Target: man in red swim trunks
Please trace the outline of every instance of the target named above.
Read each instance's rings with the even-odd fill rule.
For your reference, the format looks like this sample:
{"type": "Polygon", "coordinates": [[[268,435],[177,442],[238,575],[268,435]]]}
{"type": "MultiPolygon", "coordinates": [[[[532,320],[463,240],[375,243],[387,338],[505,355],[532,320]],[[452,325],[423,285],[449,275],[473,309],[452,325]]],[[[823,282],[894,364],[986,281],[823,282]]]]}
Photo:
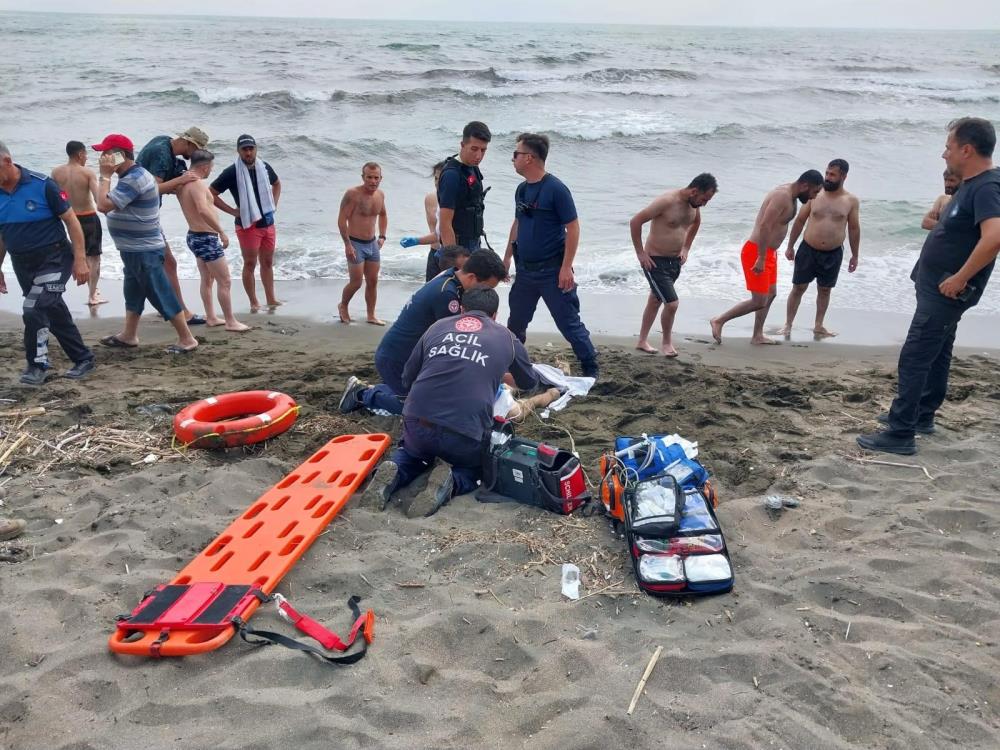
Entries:
{"type": "Polygon", "coordinates": [[[743,246],[741,257],[747,289],[752,294],[749,300],[739,303],[721,315],[710,320],[713,338],[718,343],[722,344],[722,327],[730,320],[754,312],[755,320],[751,343],[757,345],[779,343],[763,335],[763,328],[769,308],[776,296],[777,272],[777,247],[780,247],[787,233],[789,224],[797,214],[797,201],[805,204],[819,193],[823,183],[823,175],[815,169],[804,172],[795,182],[775,187],[765,198],[758,213],[754,228],[749,239],[743,246]]]}

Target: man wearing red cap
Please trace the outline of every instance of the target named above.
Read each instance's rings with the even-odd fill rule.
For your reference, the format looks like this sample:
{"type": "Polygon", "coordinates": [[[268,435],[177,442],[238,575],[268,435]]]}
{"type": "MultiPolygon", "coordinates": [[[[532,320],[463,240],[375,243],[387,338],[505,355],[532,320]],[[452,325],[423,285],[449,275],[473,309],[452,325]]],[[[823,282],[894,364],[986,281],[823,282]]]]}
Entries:
{"type": "Polygon", "coordinates": [[[179,341],[167,348],[167,352],[180,354],[192,351],[199,345],[188,328],[186,315],[171,285],[164,268],[166,245],[159,221],[160,205],[158,185],[152,174],[135,162],[134,148],[130,139],[120,134],[111,134],[92,148],[102,153],[97,196],[97,209],[107,215],[108,230],[122,258],[124,275],[123,287],[126,311],[124,329],[117,334],[105,337],[100,342],[112,348],[133,348],[138,346],[138,327],[146,299],[174,327],[179,341]],[[111,177],[114,173],[118,175],[117,185],[111,189],[111,177]]]}
{"type": "MultiPolygon", "coordinates": [[[[84,343],[62,296],[71,274],[79,286],[88,282],[89,271],[85,255],[83,230],[64,193],[52,179],[13,163],[10,150],[0,141],[0,266],[8,253],[23,294],[24,343],[27,366],[19,382],[34,386],[42,385],[49,376],[48,341],[50,331],[74,365],[64,376],[75,379],[81,378],[94,368],[94,355],[84,343]],[[65,238],[67,229],[72,243],[65,238]]],[[[7,293],[5,278],[0,270],[0,293],[7,293]]]]}

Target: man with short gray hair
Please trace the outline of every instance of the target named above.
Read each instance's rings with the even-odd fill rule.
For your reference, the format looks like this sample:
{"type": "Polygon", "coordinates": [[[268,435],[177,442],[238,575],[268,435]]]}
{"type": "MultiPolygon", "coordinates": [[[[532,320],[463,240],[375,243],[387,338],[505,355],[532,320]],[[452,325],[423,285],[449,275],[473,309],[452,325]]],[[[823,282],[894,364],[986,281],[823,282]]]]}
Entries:
{"type": "MultiPolygon", "coordinates": [[[[94,368],[94,355],[84,342],[62,297],[68,279],[72,276],[79,286],[88,282],[89,272],[85,254],[83,230],[64,192],[51,178],[16,165],[7,146],[0,142],[0,267],[6,255],[10,255],[15,274],[23,292],[24,344],[27,366],[20,379],[23,384],[37,386],[44,384],[49,375],[48,340],[50,331],[74,365],[64,376],[74,379],[82,378],[94,368]]],[[[0,269],[0,293],[7,293],[6,281],[0,269]]]]}

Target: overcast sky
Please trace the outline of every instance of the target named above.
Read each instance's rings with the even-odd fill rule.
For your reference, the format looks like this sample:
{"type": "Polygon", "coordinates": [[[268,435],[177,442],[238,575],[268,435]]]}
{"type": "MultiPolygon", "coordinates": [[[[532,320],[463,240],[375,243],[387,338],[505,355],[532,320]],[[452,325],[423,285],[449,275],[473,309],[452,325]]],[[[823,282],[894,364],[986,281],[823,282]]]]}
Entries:
{"type": "Polygon", "coordinates": [[[377,0],[365,3],[354,0],[143,0],[103,0],[100,4],[69,0],[0,0],[0,10],[94,11],[133,14],[139,13],[279,16],[474,21],[576,22],[746,26],[856,27],[1000,30],[1000,0],[963,0],[955,4],[925,0],[629,0],[495,0],[487,4],[470,0],[377,0]]]}

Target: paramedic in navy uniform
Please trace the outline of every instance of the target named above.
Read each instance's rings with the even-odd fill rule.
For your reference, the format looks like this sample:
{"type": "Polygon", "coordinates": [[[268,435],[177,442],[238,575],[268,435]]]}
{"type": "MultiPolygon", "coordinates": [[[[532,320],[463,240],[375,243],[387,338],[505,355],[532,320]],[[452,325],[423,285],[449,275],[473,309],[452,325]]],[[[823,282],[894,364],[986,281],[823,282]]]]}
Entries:
{"type": "Polygon", "coordinates": [[[579,222],[571,192],[559,179],[544,170],[550,141],[543,135],[525,133],[518,136],[512,159],[515,171],[525,179],[515,191],[515,218],[511,228],[504,259],[508,272],[513,258],[516,274],[508,299],[510,310],[507,327],[523,342],[540,298],[544,301],[559,331],[570,344],[581,364],[583,375],[596,378],[598,374],[597,354],[587,329],[580,317],[580,304],[576,289],[573,266],[580,235],[579,222]]]}
{"type": "MultiPolygon", "coordinates": [[[[9,149],[0,141],[0,265],[9,253],[17,280],[23,291],[24,344],[27,366],[20,378],[22,384],[41,386],[49,376],[48,340],[50,331],[74,365],[64,375],[73,379],[82,378],[94,368],[94,355],[84,343],[62,295],[70,275],[81,285],[87,282],[89,275],[82,228],[64,193],[52,179],[14,164],[9,149]]],[[[0,269],[0,293],[7,293],[6,281],[0,269]]]]}
{"type": "Polygon", "coordinates": [[[511,373],[518,388],[529,391],[539,383],[523,344],[506,328],[494,321],[500,303],[496,290],[489,288],[473,288],[463,293],[461,314],[438,321],[427,330],[407,361],[402,379],[407,392],[403,410],[403,424],[400,442],[391,459],[380,466],[372,490],[385,505],[395,490],[405,487],[433,466],[436,457],[453,467],[436,491],[430,516],[454,496],[471,492],[477,487],[481,472],[484,441],[488,440],[493,422],[493,406],[497,391],[506,373],[511,373]]]}
{"type": "Polygon", "coordinates": [[[995,129],[989,121],[979,118],[962,118],[951,123],[943,156],[949,169],[962,179],[961,185],[926,239],[911,277],[915,281],[917,305],[906,339],[899,356],[897,394],[888,414],[878,418],[889,427],[883,431],[857,437],[857,443],[864,449],[909,455],[916,453],[914,433],[933,434],[935,413],[945,399],[953,346],[958,324],[964,312],[978,302],[990,277],[1000,246],[1000,169],[994,167],[991,159],[996,143],[995,129]]]}
{"type": "Polygon", "coordinates": [[[375,351],[375,367],[384,382],[371,387],[352,375],[348,380],[339,405],[341,413],[348,413],[366,407],[371,410],[377,409],[395,415],[403,414],[403,393],[402,376],[405,366],[421,337],[434,322],[459,313],[463,291],[478,286],[495,287],[506,275],[501,259],[493,251],[481,250],[468,255],[468,251],[458,246],[443,246],[442,251],[465,259],[460,270],[456,268],[446,270],[420,288],[402,309],[393,325],[388,329],[375,351]]]}

